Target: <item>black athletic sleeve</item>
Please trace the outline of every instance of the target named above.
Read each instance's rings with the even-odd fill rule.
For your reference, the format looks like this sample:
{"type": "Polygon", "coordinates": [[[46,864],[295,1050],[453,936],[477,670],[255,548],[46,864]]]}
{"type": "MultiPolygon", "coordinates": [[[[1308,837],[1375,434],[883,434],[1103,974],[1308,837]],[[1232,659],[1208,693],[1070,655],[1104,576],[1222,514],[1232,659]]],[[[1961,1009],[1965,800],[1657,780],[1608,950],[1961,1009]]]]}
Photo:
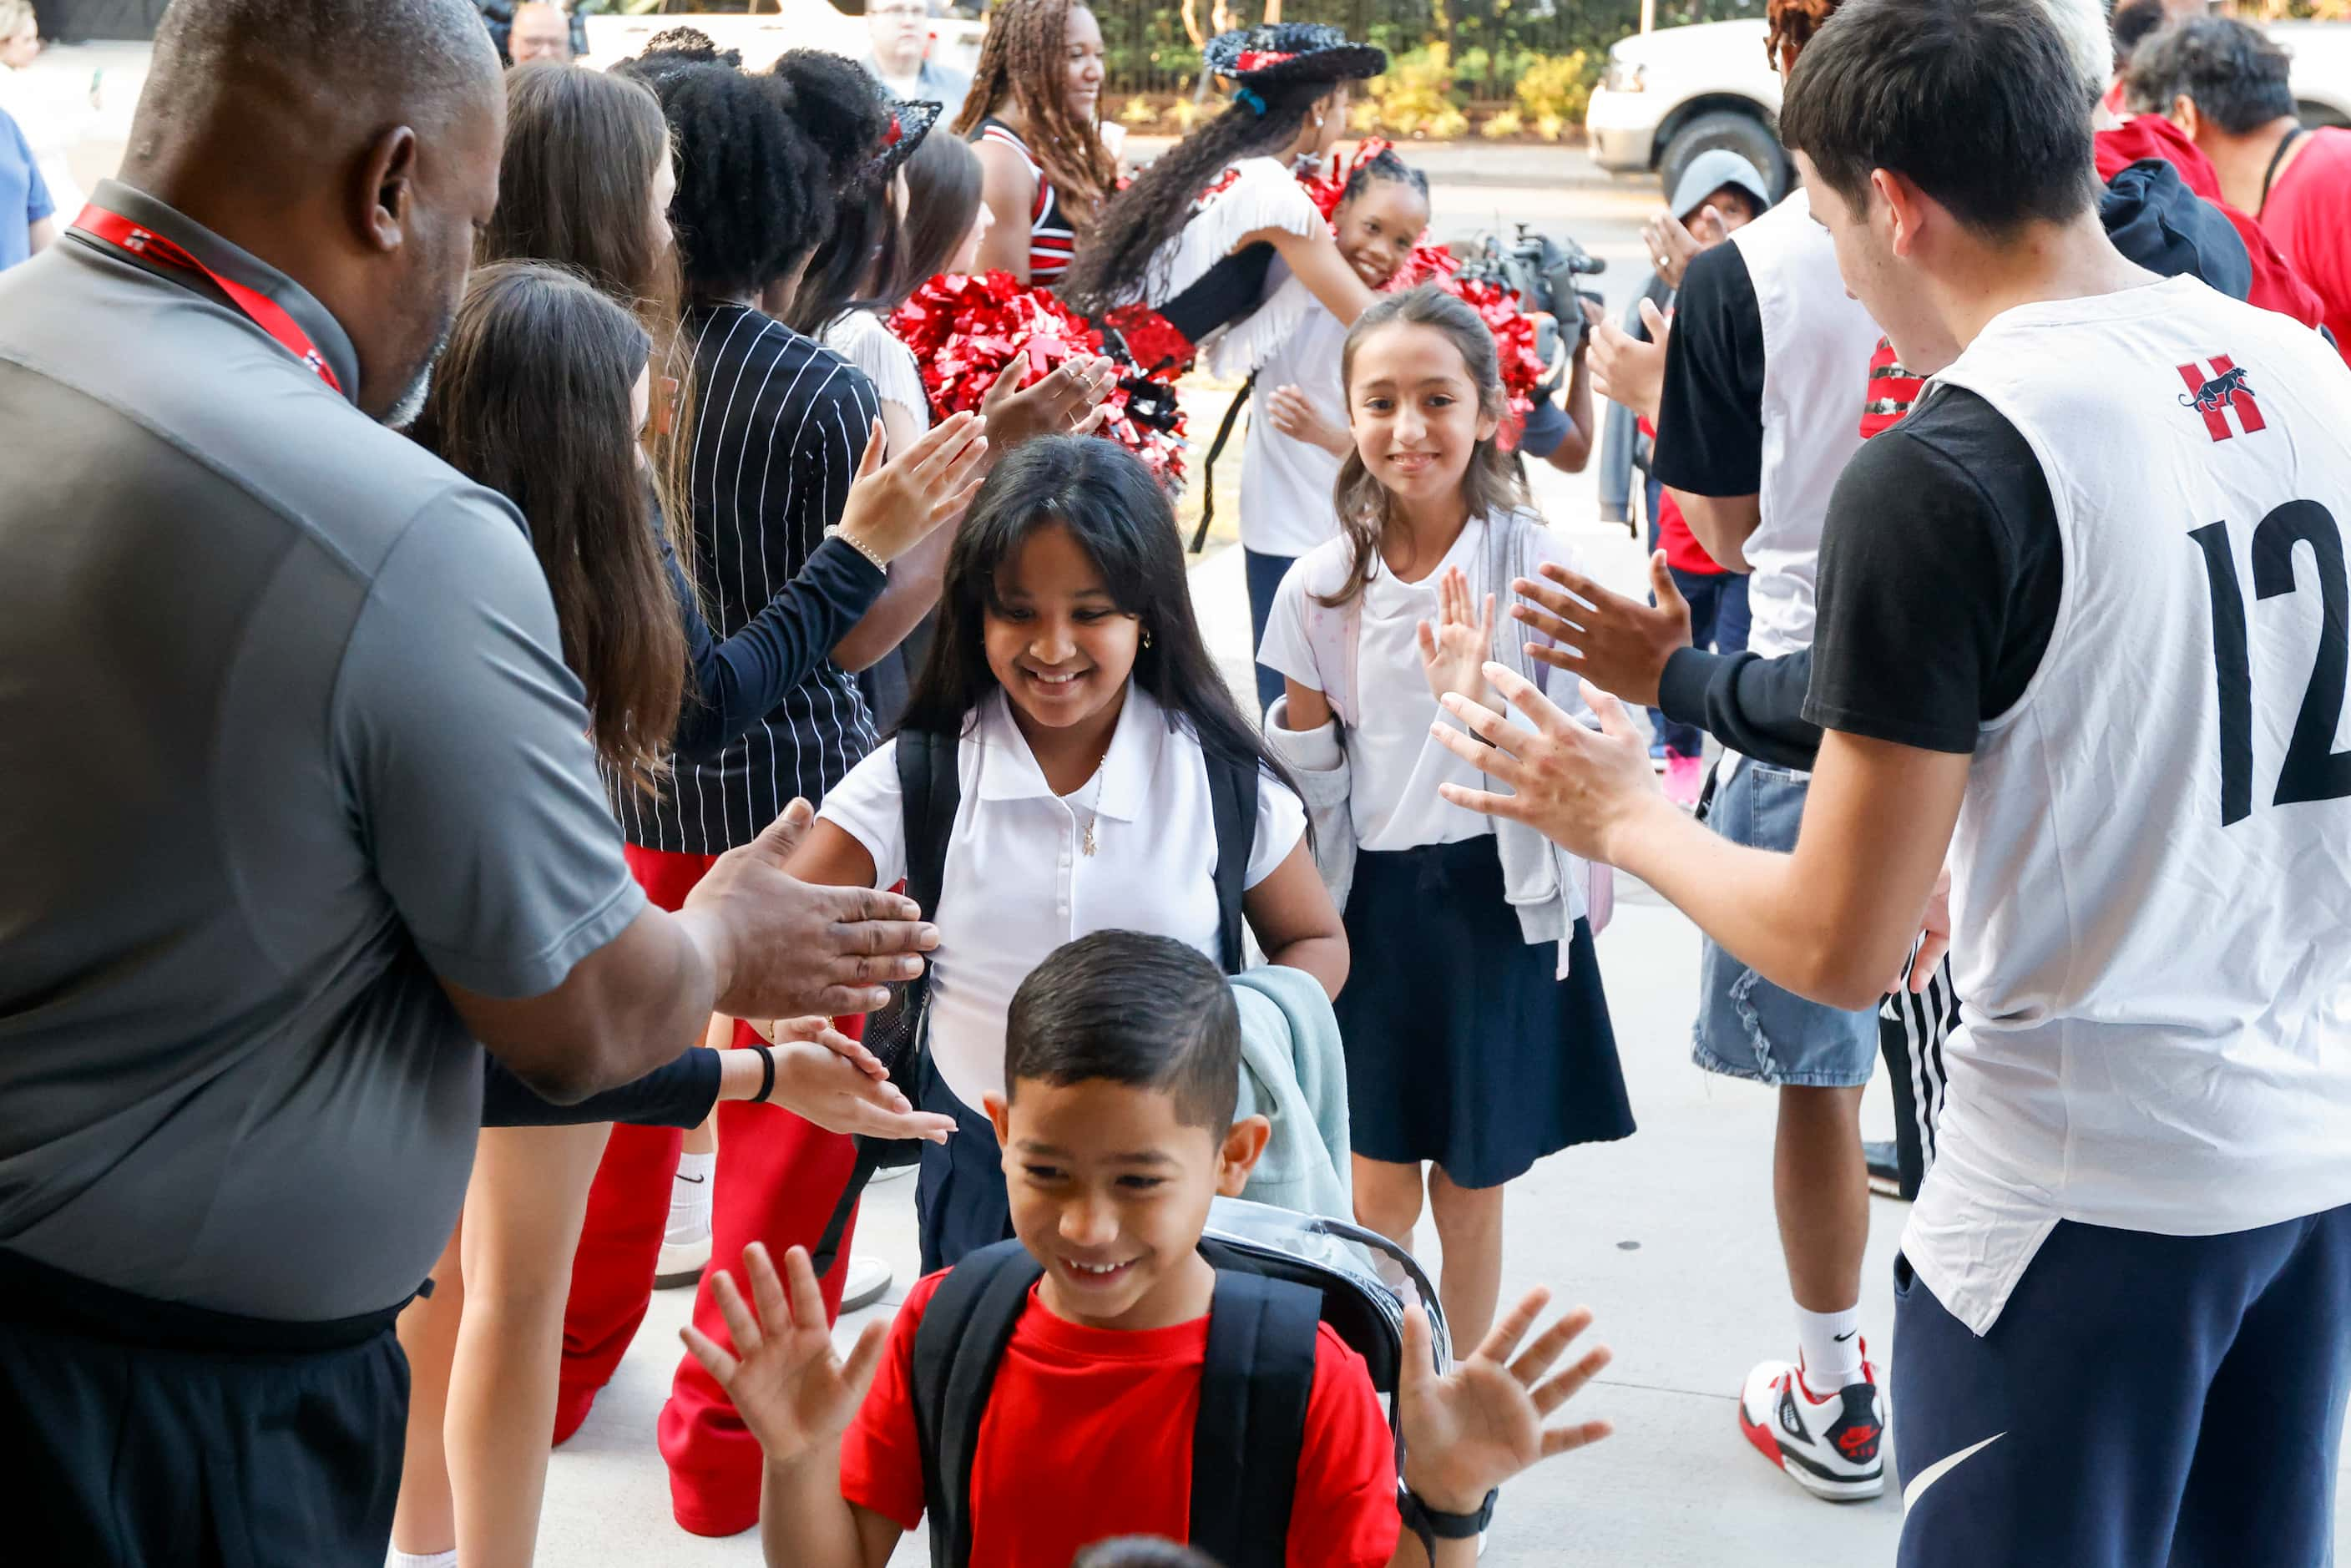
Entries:
{"type": "Polygon", "coordinates": [[[1694,648],[1682,648],[1671,654],[1660,678],[1659,708],[1670,720],[1701,727],[1732,750],[1775,766],[1809,772],[1816,763],[1822,730],[1803,717],[1813,657],[1810,647],[1771,660],[1750,653],[1719,654],[1694,648]]]}
{"type": "Polygon", "coordinates": [[[1981,725],[2013,706],[2036,672],[2053,631],[2064,568],[2062,545],[2048,481],[2032,450],[2014,426],[1972,392],[1938,388],[1903,422],[1868,442],[1839,478],[1825,521],[1818,570],[1812,689],[1802,716],[1831,729],[1930,750],[1972,754],[1981,725]]]}
{"type": "Polygon", "coordinates": [[[570,1105],[558,1105],[537,1093],[494,1057],[486,1058],[482,1120],[485,1127],[577,1125],[608,1122],[691,1129],[705,1121],[716,1103],[722,1077],[718,1052],[695,1046],[642,1078],[570,1105]]]}
{"type": "Polygon", "coordinates": [[[1750,275],[1735,244],[1715,246],[1690,260],[1676,303],[1661,393],[1652,475],[1670,488],[1713,498],[1753,495],[1760,491],[1763,431],[1761,413],[1765,361],[1761,312],[1750,275]]]}

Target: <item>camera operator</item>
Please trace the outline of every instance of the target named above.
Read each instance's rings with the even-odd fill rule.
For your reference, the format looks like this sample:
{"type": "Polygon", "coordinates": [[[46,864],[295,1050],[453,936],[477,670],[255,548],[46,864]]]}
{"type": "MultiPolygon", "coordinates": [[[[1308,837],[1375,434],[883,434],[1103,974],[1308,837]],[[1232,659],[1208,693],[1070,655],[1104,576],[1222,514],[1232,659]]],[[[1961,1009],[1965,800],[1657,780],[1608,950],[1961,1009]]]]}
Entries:
{"type": "MultiPolygon", "coordinates": [[[[1572,303],[1583,318],[1575,332],[1563,389],[1555,383],[1539,393],[1520,435],[1518,449],[1527,459],[1542,461],[1565,473],[1581,473],[1588,465],[1593,447],[1594,418],[1589,354],[1593,329],[1605,319],[1601,306],[1586,297],[1571,293],[1562,307],[1572,303]]],[[[1538,324],[1552,338],[1563,330],[1555,320],[1538,316],[1538,324]]]]}

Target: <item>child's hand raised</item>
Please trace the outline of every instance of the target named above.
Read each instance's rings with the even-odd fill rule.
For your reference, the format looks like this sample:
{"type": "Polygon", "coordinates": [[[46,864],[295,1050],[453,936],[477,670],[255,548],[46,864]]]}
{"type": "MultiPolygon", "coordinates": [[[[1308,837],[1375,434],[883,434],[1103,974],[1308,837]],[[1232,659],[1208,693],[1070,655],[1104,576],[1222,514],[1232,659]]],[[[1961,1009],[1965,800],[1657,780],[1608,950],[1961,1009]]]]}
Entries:
{"type": "Polygon", "coordinates": [[[1550,1301],[1547,1290],[1531,1291],[1489,1334],[1484,1343],[1441,1378],[1435,1372],[1426,1314],[1416,1305],[1405,1312],[1400,1414],[1406,1455],[1404,1482],[1427,1508],[1444,1513],[1476,1513],[1490,1490],[1540,1461],[1604,1438],[1614,1429],[1604,1420],[1546,1428],[1544,1419],[1580,1391],[1612,1358],[1606,1347],[1595,1347],[1559,1375],[1540,1381],[1593,1321],[1589,1310],[1578,1308],[1555,1322],[1514,1361],[1510,1359],[1550,1301]]]}
{"type": "Polygon", "coordinates": [[[951,415],[886,463],[882,460],[885,438],[883,425],[876,421],[844,507],[838,531],[878,564],[891,561],[964,510],[985,476],[984,462],[988,446],[979,416],[968,413],[951,415]]]}
{"type": "Polygon", "coordinates": [[[1284,436],[1315,445],[1343,459],[1353,447],[1353,436],[1345,427],[1332,423],[1302,390],[1294,385],[1282,385],[1270,393],[1268,404],[1269,422],[1284,436]]]}
{"type": "Polygon", "coordinates": [[[1489,593],[1480,609],[1474,610],[1467,576],[1458,567],[1447,569],[1438,580],[1439,617],[1436,623],[1423,619],[1418,627],[1419,646],[1428,685],[1438,702],[1448,695],[1458,695],[1470,701],[1483,703],[1488,690],[1482,668],[1492,656],[1497,602],[1489,593]]]}
{"type": "Polygon", "coordinates": [[[851,1424],[878,1369],[888,1331],[885,1322],[868,1323],[845,1364],[835,1355],[818,1281],[807,1249],[793,1246],[786,1256],[789,1296],[762,1244],[747,1246],[741,1260],[757,1306],[747,1304],[732,1276],[721,1270],[711,1284],[735,1347],[732,1354],[690,1324],[681,1331],[686,1346],[726,1392],[772,1465],[786,1465],[831,1448],[851,1424]]]}

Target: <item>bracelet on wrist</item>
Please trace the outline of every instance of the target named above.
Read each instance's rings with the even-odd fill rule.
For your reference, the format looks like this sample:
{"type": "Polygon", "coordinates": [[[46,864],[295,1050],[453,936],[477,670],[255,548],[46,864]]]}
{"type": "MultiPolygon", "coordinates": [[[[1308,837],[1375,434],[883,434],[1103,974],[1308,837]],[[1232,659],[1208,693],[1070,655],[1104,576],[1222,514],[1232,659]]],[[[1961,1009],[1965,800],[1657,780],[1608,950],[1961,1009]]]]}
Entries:
{"type": "Polygon", "coordinates": [[[1489,1490],[1478,1511],[1468,1513],[1449,1513],[1429,1508],[1408,1486],[1399,1489],[1398,1502],[1403,1522],[1420,1541],[1430,1562],[1436,1562],[1437,1540],[1468,1540],[1477,1538],[1490,1524],[1499,1489],[1489,1490]]]}
{"type": "Polygon", "coordinates": [[[877,570],[887,572],[889,562],[862,540],[846,534],[838,524],[825,530],[825,538],[837,538],[855,550],[875,567],[877,570]]]}
{"type": "Polygon", "coordinates": [[[777,1068],[774,1046],[763,1043],[754,1048],[759,1053],[762,1073],[760,1088],[750,1099],[750,1103],[766,1103],[769,1102],[777,1081],[777,1068]]]}

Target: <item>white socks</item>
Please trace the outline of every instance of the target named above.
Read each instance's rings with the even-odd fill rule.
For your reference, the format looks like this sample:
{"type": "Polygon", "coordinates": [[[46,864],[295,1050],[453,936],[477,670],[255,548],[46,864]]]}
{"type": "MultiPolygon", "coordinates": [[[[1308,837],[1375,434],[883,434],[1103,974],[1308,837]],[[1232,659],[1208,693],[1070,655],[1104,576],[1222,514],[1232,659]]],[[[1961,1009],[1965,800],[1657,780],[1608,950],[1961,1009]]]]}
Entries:
{"type": "Polygon", "coordinates": [[[457,1559],[455,1549],[435,1553],[410,1553],[392,1549],[388,1553],[386,1568],[455,1568],[457,1559]]]}
{"type": "Polygon", "coordinates": [[[691,1241],[707,1233],[710,1228],[712,1182],[715,1173],[716,1153],[699,1154],[682,1152],[673,1186],[673,1194],[664,1239],[671,1244],[691,1241]]]}
{"type": "Polygon", "coordinates": [[[1825,1397],[1861,1379],[1863,1365],[1858,1305],[1842,1312],[1830,1313],[1811,1312],[1800,1307],[1796,1311],[1800,1344],[1802,1351],[1804,1383],[1814,1395],[1825,1397]]]}

